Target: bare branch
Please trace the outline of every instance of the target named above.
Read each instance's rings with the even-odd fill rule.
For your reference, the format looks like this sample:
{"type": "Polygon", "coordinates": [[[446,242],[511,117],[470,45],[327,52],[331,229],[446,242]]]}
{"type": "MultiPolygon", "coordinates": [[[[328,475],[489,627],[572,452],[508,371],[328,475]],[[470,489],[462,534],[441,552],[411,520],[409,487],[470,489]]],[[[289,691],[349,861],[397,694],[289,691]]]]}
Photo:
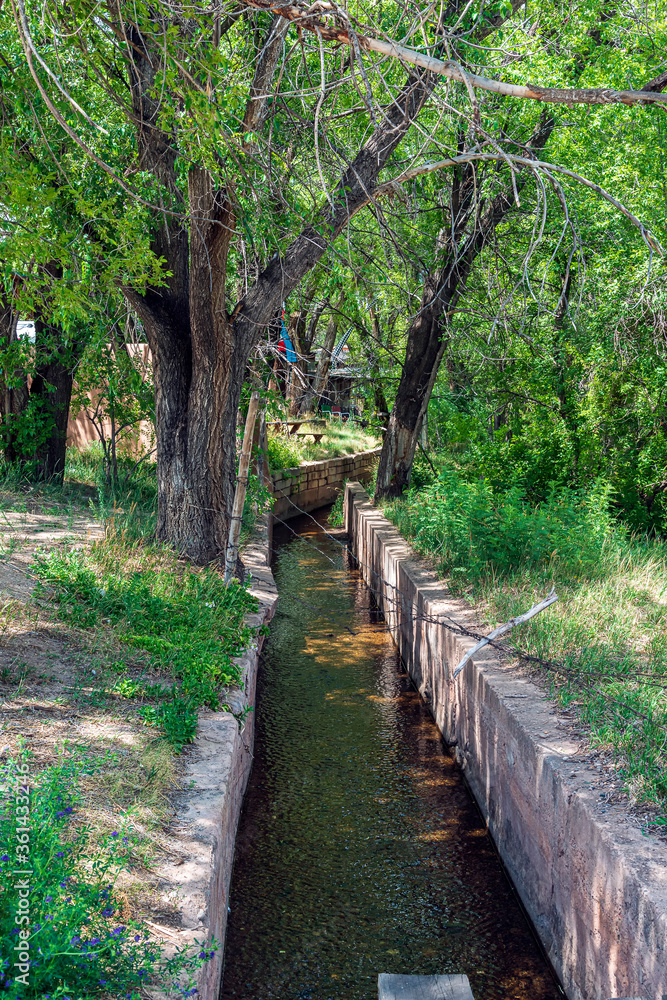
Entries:
{"type": "Polygon", "coordinates": [[[397,177],[379,186],[375,192],[375,196],[398,194],[401,184],[411,179],[438,170],[469,162],[501,159],[532,169],[558,172],[570,177],[594,191],[617,208],[639,231],[650,247],[664,256],[665,250],[658,241],[646,228],[643,223],[620,202],[600,186],[573,171],[559,165],[535,159],[531,159],[510,154],[493,152],[481,153],[464,154],[410,169],[397,177]]]}
{"type": "Polygon", "coordinates": [[[553,588],[546,598],[521,615],[514,617],[508,622],[495,629],[486,637],[482,639],[470,650],[465,655],[454,670],[453,678],[456,678],[466,665],[479,650],[516,626],[524,623],[545,609],[558,600],[558,597],[553,588]]]}
{"type": "MultiPolygon", "coordinates": [[[[551,88],[528,83],[524,85],[506,83],[465,72],[457,62],[450,60],[442,60],[394,42],[356,34],[359,45],[366,50],[393,58],[463,84],[469,81],[473,87],[504,96],[547,103],[597,105],[622,103],[627,105],[656,103],[667,104],[667,94],[660,93],[657,88],[665,84],[667,78],[658,77],[652,83],[656,89],[638,91],[607,88],[551,88]]],[[[268,0],[242,0],[247,6],[272,12],[298,24],[301,29],[320,32],[323,40],[338,42],[354,47],[355,42],[350,31],[342,27],[327,27],[312,13],[313,8],[322,13],[337,13],[330,3],[317,3],[306,12],[294,4],[275,4],[268,0]]]]}

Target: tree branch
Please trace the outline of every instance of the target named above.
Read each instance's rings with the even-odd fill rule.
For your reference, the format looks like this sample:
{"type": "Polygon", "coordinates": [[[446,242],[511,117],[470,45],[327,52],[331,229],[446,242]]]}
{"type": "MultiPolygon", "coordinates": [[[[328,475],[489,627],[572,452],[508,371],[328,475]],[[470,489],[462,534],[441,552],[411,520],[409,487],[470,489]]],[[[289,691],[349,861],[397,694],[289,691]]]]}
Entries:
{"type": "Polygon", "coordinates": [[[469,153],[409,169],[397,177],[379,186],[375,193],[375,198],[385,195],[395,194],[400,190],[400,185],[406,181],[431,172],[465,163],[493,160],[510,161],[520,166],[528,167],[534,170],[539,169],[561,173],[574,179],[585,186],[593,190],[619,210],[639,231],[650,247],[664,256],[665,252],[658,240],[650,233],[639,219],[605,189],[584,177],[562,166],[535,159],[526,158],[503,152],[491,152],[487,153],[469,153]]]}
{"type": "MultiPolygon", "coordinates": [[[[356,40],[363,49],[393,58],[463,84],[469,83],[473,87],[504,96],[547,103],[598,105],[623,103],[627,105],[656,103],[667,104],[667,95],[659,92],[661,76],[656,79],[657,86],[640,91],[626,90],[616,90],[612,88],[559,88],[545,87],[529,83],[523,85],[511,84],[487,78],[464,71],[456,61],[439,59],[392,41],[387,41],[354,33],[345,27],[327,27],[321,19],[293,4],[276,4],[268,0],[240,0],[248,6],[271,12],[297,24],[299,28],[321,33],[322,40],[337,42],[354,47],[356,40]]],[[[341,18],[341,14],[328,3],[318,3],[313,6],[323,13],[329,12],[341,18]]]]}

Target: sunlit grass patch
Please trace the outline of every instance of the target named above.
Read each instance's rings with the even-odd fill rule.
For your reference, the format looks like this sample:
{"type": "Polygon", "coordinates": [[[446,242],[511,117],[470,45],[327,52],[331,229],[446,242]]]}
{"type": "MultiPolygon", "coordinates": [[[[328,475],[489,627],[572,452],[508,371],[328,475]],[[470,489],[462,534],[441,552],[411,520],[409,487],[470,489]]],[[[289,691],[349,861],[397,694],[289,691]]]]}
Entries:
{"type": "Polygon", "coordinates": [[[257,604],[244,587],[235,582],[226,587],[219,573],[211,568],[197,569],[179,560],[167,546],[136,542],[109,528],[105,538],[87,549],[54,551],[36,561],[35,574],[39,579],[36,599],[53,601],[60,619],[76,630],[110,632],[118,649],[112,671],[118,675],[109,690],[119,696],[141,699],[141,716],[146,724],[159,727],[176,748],[192,740],[196,729],[197,710],[200,706],[219,707],[222,690],[240,680],[239,668],[234,659],[244,651],[253,636],[243,617],[257,604]],[[139,657],[147,671],[171,681],[163,687],[132,681],[123,682],[123,663],[135,661],[139,657]]]}
{"type": "Polygon", "coordinates": [[[295,467],[301,464],[371,450],[379,446],[381,442],[370,430],[365,430],[353,421],[341,422],[334,419],[319,423],[306,423],[298,431],[303,433],[312,431],[323,434],[322,440],[316,443],[311,437],[301,437],[270,431],[268,442],[268,459],[272,471],[295,467]]]}

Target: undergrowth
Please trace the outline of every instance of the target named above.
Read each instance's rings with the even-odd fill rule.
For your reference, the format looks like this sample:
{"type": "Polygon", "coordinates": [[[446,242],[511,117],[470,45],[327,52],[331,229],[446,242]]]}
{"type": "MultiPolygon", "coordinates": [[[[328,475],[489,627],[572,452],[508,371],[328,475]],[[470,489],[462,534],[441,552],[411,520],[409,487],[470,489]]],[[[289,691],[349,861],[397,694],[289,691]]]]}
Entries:
{"type": "Polygon", "coordinates": [[[222,689],[240,680],[239,667],[232,661],[246,648],[253,635],[244,621],[244,616],[256,603],[245,587],[235,582],[226,587],[220,574],[211,568],[197,569],[178,560],[169,547],[134,540],[112,522],[107,527],[105,538],[86,549],[68,551],[55,550],[36,561],[34,572],[38,579],[37,598],[53,600],[60,618],[78,629],[110,629],[123,653],[113,667],[121,676],[112,693],[144,702],[140,710],[145,722],[160,727],[176,749],[193,739],[199,706],[219,707],[222,689]],[[139,654],[147,670],[173,682],[165,686],[134,681],[125,676],[127,663],[139,654]]]}
{"type": "Polygon", "coordinates": [[[503,622],[528,609],[555,586],[560,600],[510,635],[512,645],[555,665],[541,668],[547,687],[562,707],[574,709],[589,727],[592,744],[612,751],[632,802],[648,804],[659,810],[658,823],[667,824],[667,547],[663,541],[630,535],[609,513],[609,496],[603,488],[583,495],[566,488],[552,488],[544,503],[532,506],[518,488],[494,490],[484,481],[467,482],[453,471],[445,471],[437,480],[409,490],[404,497],[386,505],[385,512],[407,539],[445,575],[452,590],[479,605],[493,622],[503,622]]]}
{"type": "Polygon", "coordinates": [[[182,997],[195,994],[194,973],[215,954],[198,945],[180,949],[169,958],[142,921],[129,915],[118,882],[124,872],[132,869],[135,840],[131,825],[125,821],[107,835],[94,834],[79,818],[81,777],[99,770],[101,761],[71,753],[34,775],[27,755],[0,766],[0,921],[4,960],[0,972],[0,991],[10,1000],[25,998],[57,1000],[85,1000],[90,997],[139,1000],[150,983],[171,983],[182,997]],[[29,891],[22,890],[18,871],[29,868],[29,891]]]}

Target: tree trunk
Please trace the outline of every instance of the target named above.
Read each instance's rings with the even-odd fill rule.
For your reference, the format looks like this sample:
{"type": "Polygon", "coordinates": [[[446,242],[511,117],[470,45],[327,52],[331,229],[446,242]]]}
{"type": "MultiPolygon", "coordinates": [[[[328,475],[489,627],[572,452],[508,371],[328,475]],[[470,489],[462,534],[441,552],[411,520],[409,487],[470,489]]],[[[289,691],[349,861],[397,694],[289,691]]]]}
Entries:
{"type": "MultiPolygon", "coordinates": [[[[29,387],[27,373],[21,369],[4,375],[2,387],[2,414],[4,429],[4,450],[6,459],[11,462],[31,460],[35,462],[35,474],[39,480],[63,482],[65,467],[67,430],[75,369],[86,345],[82,337],[71,342],[60,328],[37,314],[35,318],[35,372],[29,387]],[[42,442],[29,452],[21,445],[18,423],[22,417],[28,418],[28,407],[32,404],[35,409],[34,417],[43,427],[42,442]]],[[[0,342],[8,346],[16,342],[16,327],[18,318],[9,302],[3,300],[0,304],[0,342]]],[[[43,266],[44,274],[54,281],[62,279],[62,270],[56,262],[43,266]]]]}
{"type": "Polygon", "coordinates": [[[49,437],[36,451],[36,476],[45,481],[53,480],[62,483],[65,471],[67,430],[75,370],[83,352],[84,342],[82,338],[60,350],[56,347],[57,341],[64,339],[63,332],[57,327],[35,318],[37,366],[30,388],[30,400],[39,401],[43,417],[49,424],[49,437]]]}
{"type": "Polygon", "coordinates": [[[197,563],[205,564],[224,555],[228,534],[229,514],[233,502],[236,466],[236,420],[248,355],[238,344],[224,304],[227,255],[234,224],[232,207],[224,192],[214,188],[210,172],[194,167],[189,173],[189,201],[194,218],[189,244],[185,230],[175,233],[162,250],[172,274],[168,286],[141,296],[129,289],[124,292],[146,327],[155,367],[158,480],[158,536],[197,563]]]}
{"type": "MultiPolygon", "coordinates": [[[[449,341],[449,321],[466,286],[473,263],[494,232],[497,226],[514,207],[514,194],[511,184],[495,197],[481,214],[475,211],[476,186],[472,169],[468,168],[461,174],[455,174],[451,203],[453,239],[447,232],[448,243],[445,263],[425,278],[421,307],[408,332],[405,361],[393,409],[389,420],[379,464],[374,501],[399,496],[409,484],[416,446],[441,361],[449,341]],[[460,249],[460,239],[474,211],[475,226],[460,249]]],[[[543,148],[553,128],[554,121],[543,116],[529,144],[534,150],[543,148]]],[[[519,190],[526,184],[526,173],[517,176],[516,185],[519,190]]]]}
{"type": "Polygon", "coordinates": [[[290,367],[290,379],[287,393],[289,417],[295,417],[299,412],[302,398],[307,391],[308,383],[306,370],[307,360],[304,345],[304,337],[307,316],[306,307],[291,316],[288,331],[296,356],[296,360],[290,367]]]}
{"type": "MultiPolygon", "coordinates": [[[[331,356],[335,345],[335,341],[339,323],[337,313],[333,312],[327,325],[323,347],[320,354],[315,375],[311,386],[304,395],[301,404],[300,411],[302,415],[310,412],[325,394],[331,362],[331,356]]],[[[342,297],[337,308],[342,306],[342,297]]]]}
{"type": "MultiPolygon", "coordinates": [[[[21,370],[10,371],[7,359],[0,370],[0,396],[2,424],[2,438],[5,457],[8,462],[13,462],[20,458],[13,426],[13,419],[25,409],[28,401],[29,393],[26,373],[21,370]]],[[[8,352],[17,340],[16,334],[18,317],[12,297],[0,298],[0,350],[8,352]]],[[[9,357],[5,352],[5,359],[9,357]]]]}
{"type": "Polygon", "coordinates": [[[372,385],[375,411],[379,414],[385,415],[389,413],[389,408],[384,391],[379,363],[378,346],[382,346],[380,326],[375,310],[371,305],[370,313],[372,325],[373,343],[369,344],[363,339],[362,344],[369,366],[372,385]]]}
{"type": "MultiPolygon", "coordinates": [[[[248,360],[264,330],[279,311],[281,304],[321,259],[355,213],[372,199],[381,171],[431,94],[437,78],[422,71],[410,74],[402,90],[387,108],[370,138],[341,177],[332,197],[333,207],[326,203],[318,217],[295,239],[282,256],[274,256],[230,315],[225,309],[226,259],[234,224],[232,209],[223,190],[216,190],[210,171],[194,167],[189,174],[189,226],[175,222],[173,216],[157,220],[151,249],[165,261],[166,284],[140,292],[124,288],[125,297],[144,324],[154,360],[156,407],[158,485],[158,539],[167,541],[198,564],[204,564],[224,554],[234,490],[236,416],[248,360]]],[[[145,35],[132,33],[132,58],[128,66],[141,167],[150,170],[162,182],[174,208],[183,208],[176,180],[174,136],[160,129],[159,107],[154,95],[161,53],[145,51],[145,35]]],[[[258,120],[258,99],[253,93],[250,114],[254,125],[258,120]]],[[[281,50],[276,39],[272,59],[281,50]]],[[[262,67],[266,81],[272,75],[262,67]]]]}

